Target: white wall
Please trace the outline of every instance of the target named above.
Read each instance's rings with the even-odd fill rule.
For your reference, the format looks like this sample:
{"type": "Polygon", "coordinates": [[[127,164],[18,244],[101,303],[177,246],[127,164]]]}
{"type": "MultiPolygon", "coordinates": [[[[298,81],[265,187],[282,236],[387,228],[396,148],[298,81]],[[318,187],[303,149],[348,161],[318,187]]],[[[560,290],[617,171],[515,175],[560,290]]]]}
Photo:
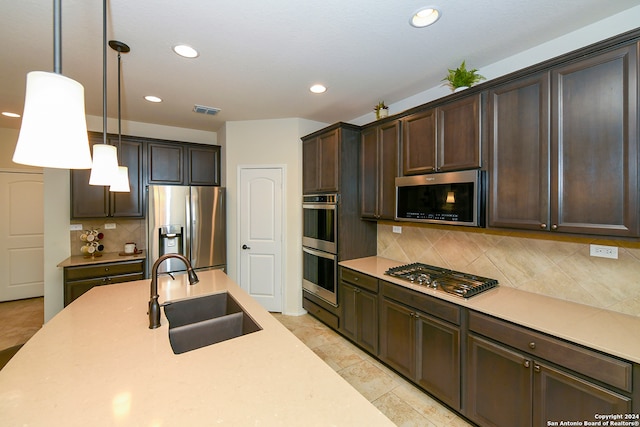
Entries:
{"type": "MultiPolygon", "coordinates": [[[[640,5],[598,22],[548,42],[484,67],[479,68],[479,73],[486,77],[487,81],[556,57],[620,34],[637,28],[640,24],[640,5]]],[[[389,114],[396,114],[445,96],[451,93],[449,88],[439,85],[399,101],[389,104],[389,114]]],[[[375,113],[371,112],[347,121],[359,125],[363,125],[375,121],[375,113]]]]}
{"type": "Polygon", "coordinates": [[[285,262],[283,293],[283,313],[295,315],[302,313],[302,255],[301,251],[302,241],[302,149],[300,137],[322,128],[328,124],[292,118],[290,119],[227,122],[218,135],[220,144],[226,147],[226,185],[227,189],[228,261],[228,273],[231,278],[238,282],[239,257],[238,190],[238,168],[242,166],[273,165],[286,165],[286,174],[284,186],[285,202],[284,235],[285,239],[283,251],[285,262]]]}

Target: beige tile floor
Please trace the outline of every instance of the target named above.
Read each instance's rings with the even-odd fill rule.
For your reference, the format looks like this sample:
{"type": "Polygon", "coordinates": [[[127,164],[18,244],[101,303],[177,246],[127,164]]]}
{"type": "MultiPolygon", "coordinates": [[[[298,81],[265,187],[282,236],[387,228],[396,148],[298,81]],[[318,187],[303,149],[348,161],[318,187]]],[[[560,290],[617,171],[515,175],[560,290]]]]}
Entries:
{"type": "Polygon", "coordinates": [[[407,427],[415,426],[426,427],[454,427],[471,426],[467,422],[415,387],[397,374],[308,314],[301,316],[289,316],[273,313],[274,317],[278,320],[336,371],[366,398],[398,426],[407,427]]]}
{"type": "Polygon", "coordinates": [[[44,302],[42,297],[5,302],[0,302],[0,350],[18,345],[23,344],[41,328],[44,322],[44,302]]]}

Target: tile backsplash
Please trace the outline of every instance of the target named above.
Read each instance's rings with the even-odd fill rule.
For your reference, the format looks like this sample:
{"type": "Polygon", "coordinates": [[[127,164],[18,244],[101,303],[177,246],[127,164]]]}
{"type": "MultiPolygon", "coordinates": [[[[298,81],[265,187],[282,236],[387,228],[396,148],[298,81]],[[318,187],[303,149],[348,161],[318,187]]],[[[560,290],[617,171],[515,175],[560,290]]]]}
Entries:
{"type": "Polygon", "coordinates": [[[538,233],[512,232],[403,223],[378,222],[377,255],[401,262],[421,262],[498,279],[501,286],[506,286],[640,317],[640,242],[573,237],[556,234],[545,235],[538,233]],[[591,243],[618,247],[618,259],[590,257],[589,252],[591,243]],[[392,225],[402,225],[402,233],[393,233],[392,225]]]}
{"type": "MultiPolygon", "coordinates": [[[[99,242],[105,246],[103,252],[124,252],[124,243],[133,242],[137,243],[137,249],[146,249],[146,243],[145,220],[107,218],[103,219],[79,220],[71,221],[71,224],[82,224],[82,230],[96,229],[104,234],[104,238],[99,242]],[[105,224],[116,224],[116,229],[105,229],[105,224]]],[[[84,244],[80,237],[83,231],[70,231],[71,256],[82,255],[81,248],[84,244]]]]}

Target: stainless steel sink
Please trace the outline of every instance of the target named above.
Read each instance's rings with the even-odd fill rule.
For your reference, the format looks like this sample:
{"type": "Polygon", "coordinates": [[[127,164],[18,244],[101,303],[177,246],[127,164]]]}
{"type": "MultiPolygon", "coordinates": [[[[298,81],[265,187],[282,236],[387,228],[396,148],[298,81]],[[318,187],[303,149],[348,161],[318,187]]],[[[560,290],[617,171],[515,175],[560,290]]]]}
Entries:
{"type": "Polygon", "coordinates": [[[166,302],[163,307],[169,323],[169,340],[174,353],[179,354],[251,333],[258,331],[262,329],[246,312],[234,298],[226,292],[217,294],[181,300],[166,302]]]}

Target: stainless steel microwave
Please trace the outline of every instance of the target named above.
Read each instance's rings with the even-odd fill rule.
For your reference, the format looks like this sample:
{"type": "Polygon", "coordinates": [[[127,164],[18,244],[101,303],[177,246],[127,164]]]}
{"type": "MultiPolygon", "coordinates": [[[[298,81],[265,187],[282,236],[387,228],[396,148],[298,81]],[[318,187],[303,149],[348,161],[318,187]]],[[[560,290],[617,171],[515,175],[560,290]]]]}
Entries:
{"type": "Polygon", "coordinates": [[[477,170],[439,173],[424,175],[397,177],[395,181],[396,189],[396,208],[395,219],[399,221],[408,221],[454,225],[473,226],[477,227],[484,226],[485,198],[485,175],[483,171],[477,170]]]}

